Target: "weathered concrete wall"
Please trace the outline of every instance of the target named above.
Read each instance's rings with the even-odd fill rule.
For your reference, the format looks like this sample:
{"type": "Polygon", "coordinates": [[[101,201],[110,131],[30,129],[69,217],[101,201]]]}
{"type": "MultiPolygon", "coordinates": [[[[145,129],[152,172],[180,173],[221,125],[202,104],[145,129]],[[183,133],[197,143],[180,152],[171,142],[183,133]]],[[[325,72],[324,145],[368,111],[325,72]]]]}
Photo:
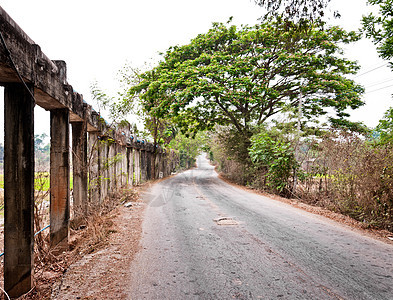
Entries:
{"type": "Polygon", "coordinates": [[[98,114],[92,107],[84,102],[82,95],[75,93],[67,81],[67,70],[65,61],[51,61],[0,6],[0,30],[6,46],[0,43],[0,85],[5,86],[5,210],[4,243],[5,247],[4,284],[7,293],[13,297],[18,297],[32,288],[34,236],[34,105],[36,104],[50,111],[51,144],[50,163],[50,245],[60,251],[66,247],[68,242],[71,207],[70,198],[70,135],[69,124],[72,124],[73,200],[74,217],[78,222],[82,220],[90,213],[97,211],[106,199],[123,188],[138,184],[153,177],[152,171],[154,163],[157,170],[166,170],[165,165],[173,165],[165,161],[171,156],[162,154],[153,162],[152,153],[153,145],[132,136],[129,129],[114,130],[108,127],[98,114]],[[11,57],[16,66],[11,63],[11,57]]]}

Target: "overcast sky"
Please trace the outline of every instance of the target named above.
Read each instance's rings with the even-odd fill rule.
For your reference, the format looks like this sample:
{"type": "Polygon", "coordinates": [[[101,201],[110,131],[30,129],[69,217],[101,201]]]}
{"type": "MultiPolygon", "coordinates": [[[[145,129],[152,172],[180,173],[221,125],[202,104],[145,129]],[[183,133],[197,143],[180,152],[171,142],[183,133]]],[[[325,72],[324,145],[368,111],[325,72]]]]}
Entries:
{"type": "MultiPolygon", "coordinates": [[[[98,81],[100,87],[113,95],[118,89],[117,73],[127,61],[136,67],[151,59],[158,60],[158,52],[164,52],[169,46],[185,44],[198,34],[206,32],[214,21],[225,22],[233,15],[235,24],[255,24],[263,11],[250,0],[201,0],[197,1],[181,0],[152,0],[148,1],[124,0],[103,1],[99,0],[70,0],[66,1],[48,0],[2,0],[0,4],[7,12],[34,41],[41,46],[42,51],[52,60],[63,60],[67,62],[68,81],[76,91],[84,95],[85,100],[91,104],[90,86],[93,81],[98,81]]],[[[352,121],[362,121],[369,126],[375,126],[388,107],[392,106],[393,82],[393,73],[378,56],[372,43],[368,41],[362,41],[347,48],[346,57],[359,61],[362,67],[356,80],[366,87],[365,106],[352,114],[352,121]]],[[[366,5],[366,0],[333,1],[334,8],[339,10],[342,16],[340,20],[332,20],[347,29],[356,30],[360,25],[361,16],[371,10],[366,5]]],[[[36,133],[49,132],[49,114],[37,112],[36,133]]],[[[3,126],[3,115],[1,111],[0,119],[3,126]]]]}

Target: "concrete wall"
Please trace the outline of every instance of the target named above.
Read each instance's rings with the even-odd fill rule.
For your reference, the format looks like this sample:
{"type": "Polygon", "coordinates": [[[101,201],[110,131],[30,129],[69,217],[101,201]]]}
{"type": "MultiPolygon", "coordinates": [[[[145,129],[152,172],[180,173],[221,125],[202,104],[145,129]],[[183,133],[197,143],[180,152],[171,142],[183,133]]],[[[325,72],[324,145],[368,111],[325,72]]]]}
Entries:
{"type": "MultiPolygon", "coordinates": [[[[4,236],[5,251],[4,276],[4,287],[10,297],[16,298],[32,289],[34,262],[34,224],[33,220],[34,202],[34,105],[37,104],[50,112],[51,143],[50,164],[50,243],[53,250],[61,251],[68,247],[69,228],[71,211],[70,194],[71,157],[73,162],[73,187],[75,223],[80,223],[90,214],[98,210],[105,200],[123,189],[155,177],[152,173],[153,146],[145,141],[140,141],[126,130],[116,131],[106,126],[99,114],[83,100],[83,96],[75,92],[73,88],[67,81],[67,70],[65,61],[52,61],[42,52],[40,48],[12,19],[0,6],[0,31],[4,40],[0,48],[0,85],[5,86],[5,134],[4,183],[5,213],[4,236]],[[69,144],[72,133],[72,150],[69,144]],[[73,124],[71,133],[69,124],[73,124]]],[[[165,153],[157,147],[156,170],[163,170],[163,174],[168,175],[176,163],[173,153],[165,153]]]]}

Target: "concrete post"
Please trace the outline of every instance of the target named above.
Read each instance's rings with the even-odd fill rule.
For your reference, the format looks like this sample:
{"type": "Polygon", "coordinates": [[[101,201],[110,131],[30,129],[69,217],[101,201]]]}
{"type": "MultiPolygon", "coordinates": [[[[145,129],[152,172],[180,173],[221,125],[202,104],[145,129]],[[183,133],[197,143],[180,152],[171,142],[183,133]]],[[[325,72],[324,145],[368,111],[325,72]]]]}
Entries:
{"type": "Polygon", "coordinates": [[[146,156],[146,151],[141,149],[140,152],[140,161],[141,177],[141,181],[146,181],[147,179],[147,173],[146,156]]]}
{"type": "Polygon", "coordinates": [[[133,186],[134,174],[133,153],[133,148],[129,147],[127,147],[127,173],[128,177],[127,182],[129,187],[133,186]]]}
{"type": "Polygon", "coordinates": [[[116,193],[118,191],[120,186],[121,186],[121,160],[119,160],[121,157],[121,147],[118,143],[114,144],[115,152],[115,157],[114,155],[115,161],[114,166],[115,172],[114,170],[115,182],[115,189],[116,193]]]}
{"type": "Polygon", "coordinates": [[[123,178],[123,159],[125,159],[125,157],[123,157],[123,146],[119,144],[117,145],[117,149],[118,159],[119,159],[117,164],[118,176],[118,188],[123,186],[124,185],[123,178]]]}
{"type": "Polygon", "coordinates": [[[86,123],[82,122],[78,122],[76,123],[72,123],[72,154],[73,176],[73,201],[74,219],[76,223],[79,223],[83,217],[86,217],[88,212],[88,183],[87,160],[87,128],[86,123]]]}
{"type": "Polygon", "coordinates": [[[107,167],[106,169],[105,163],[107,162],[107,158],[108,148],[106,142],[100,141],[99,145],[100,159],[100,206],[106,197],[108,192],[107,167]]]}
{"type": "Polygon", "coordinates": [[[140,166],[140,150],[138,149],[134,149],[133,154],[134,152],[134,159],[133,157],[134,163],[134,170],[135,184],[138,185],[140,184],[141,173],[140,166]]]}
{"type": "Polygon", "coordinates": [[[146,179],[148,180],[152,179],[152,153],[150,151],[146,151],[145,153],[146,157],[146,179]]]}
{"type": "Polygon", "coordinates": [[[106,165],[104,169],[105,183],[105,197],[107,197],[109,193],[110,185],[110,176],[109,169],[107,163],[109,158],[109,150],[110,148],[108,144],[106,142],[105,147],[105,156],[103,159],[103,163],[105,163],[106,165]]]}
{"type": "Polygon", "coordinates": [[[108,169],[109,185],[109,189],[111,192],[115,192],[116,190],[116,163],[114,159],[116,154],[116,144],[114,143],[110,143],[109,147],[108,160],[108,169]]]}
{"type": "Polygon", "coordinates": [[[29,93],[22,84],[5,84],[4,103],[5,107],[4,111],[5,129],[4,178],[4,200],[5,204],[4,245],[5,250],[4,267],[4,287],[11,298],[18,297],[27,292],[32,288],[34,231],[33,221],[34,205],[34,103],[29,93]]]}
{"type": "Polygon", "coordinates": [[[69,177],[70,173],[69,154],[69,109],[55,109],[50,112],[51,127],[50,128],[51,143],[50,156],[50,243],[51,247],[58,246],[58,250],[60,251],[68,246],[70,210],[69,199],[69,177]]]}
{"type": "Polygon", "coordinates": [[[165,171],[164,161],[165,161],[161,152],[157,152],[156,157],[156,168],[157,172],[156,177],[157,178],[161,177],[158,175],[163,174],[161,175],[166,176],[165,171]]]}
{"type": "Polygon", "coordinates": [[[113,164],[114,169],[115,187],[115,191],[117,191],[119,186],[121,185],[121,167],[119,159],[121,153],[118,151],[120,147],[117,143],[113,145],[114,149],[114,157],[113,155],[114,161],[114,166],[113,164]]]}
{"type": "Polygon", "coordinates": [[[98,142],[99,144],[98,138],[98,134],[95,132],[89,132],[88,136],[89,158],[89,185],[88,183],[89,189],[89,213],[96,207],[100,205],[99,201],[100,191],[100,178],[99,174],[100,168],[99,169],[100,162],[99,151],[98,142]]]}
{"type": "Polygon", "coordinates": [[[169,171],[171,163],[170,161],[168,162],[171,158],[171,156],[167,154],[161,153],[160,156],[160,158],[162,166],[162,170],[164,174],[164,178],[165,177],[170,175],[170,171],[169,171]]]}
{"type": "Polygon", "coordinates": [[[123,187],[127,187],[128,183],[128,171],[127,173],[128,167],[127,151],[127,147],[124,145],[121,146],[122,154],[122,185],[123,187]]]}

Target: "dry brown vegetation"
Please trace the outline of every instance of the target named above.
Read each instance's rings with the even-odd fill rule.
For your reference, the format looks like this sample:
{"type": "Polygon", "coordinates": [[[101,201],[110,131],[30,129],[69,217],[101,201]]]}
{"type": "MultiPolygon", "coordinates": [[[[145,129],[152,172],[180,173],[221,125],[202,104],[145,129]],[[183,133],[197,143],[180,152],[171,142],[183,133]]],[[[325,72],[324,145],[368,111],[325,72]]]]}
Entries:
{"type": "Polygon", "coordinates": [[[339,137],[328,137],[316,146],[317,148],[304,166],[304,177],[296,190],[296,195],[311,204],[326,207],[334,211],[348,215],[368,226],[393,231],[393,153],[391,147],[387,145],[375,147],[363,139],[353,134],[340,134],[339,137]]]}
{"type": "MultiPolygon", "coordinates": [[[[294,186],[294,173],[288,180],[288,186],[291,187],[287,196],[312,205],[326,208],[333,211],[347,215],[362,223],[365,228],[371,228],[384,229],[393,232],[393,150],[391,146],[373,144],[357,134],[340,131],[336,131],[318,139],[303,140],[300,145],[297,157],[300,167],[296,174],[297,180],[294,186]]],[[[226,177],[234,182],[263,190],[271,193],[273,190],[265,185],[265,173],[254,165],[242,163],[237,160],[230,143],[223,142],[221,136],[215,136],[211,148],[212,154],[219,170],[226,177]]]]}

